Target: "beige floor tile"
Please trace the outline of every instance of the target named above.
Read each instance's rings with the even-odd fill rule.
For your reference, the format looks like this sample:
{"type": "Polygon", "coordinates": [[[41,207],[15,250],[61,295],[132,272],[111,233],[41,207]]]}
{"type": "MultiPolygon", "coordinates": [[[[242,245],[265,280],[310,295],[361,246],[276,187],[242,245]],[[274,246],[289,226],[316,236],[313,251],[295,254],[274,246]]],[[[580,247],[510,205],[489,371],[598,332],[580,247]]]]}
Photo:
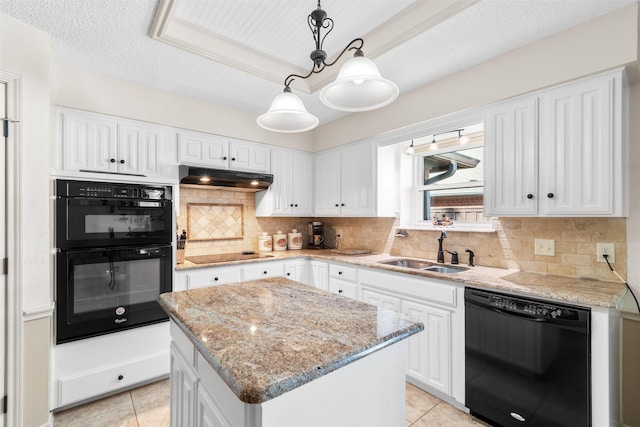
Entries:
{"type": "Polygon", "coordinates": [[[76,425],[75,423],[79,421],[95,418],[115,413],[132,413],[135,421],[135,414],[133,411],[133,404],[129,392],[124,392],[102,399],[60,412],[54,415],[54,426],[59,427],[76,425]]]}
{"type": "Polygon", "coordinates": [[[441,402],[427,413],[412,426],[416,427],[487,427],[488,425],[475,418],[444,402],[441,402]]]}
{"type": "Polygon", "coordinates": [[[164,379],[166,380],[157,381],[153,383],[131,390],[131,397],[135,405],[136,401],[148,400],[163,400],[168,403],[170,396],[170,384],[169,379],[164,379]]]}
{"type": "Polygon", "coordinates": [[[425,392],[412,384],[407,383],[406,388],[406,421],[410,424],[415,422],[439,403],[439,399],[425,392]]]}
{"type": "Polygon", "coordinates": [[[80,413],[80,414],[68,423],[59,424],[57,420],[54,424],[56,427],[60,425],[67,427],[85,427],[89,426],[94,427],[139,427],[135,412],[132,405],[112,409],[111,411],[98,413],[88,411],[80,413]]]}
{"type": "Polygon", "coordinates": [[[135,401],[134,406],[135,412],[139,427],[170,427],[170,417],[168,399],[167,401],[151,400],[135,401]]]}

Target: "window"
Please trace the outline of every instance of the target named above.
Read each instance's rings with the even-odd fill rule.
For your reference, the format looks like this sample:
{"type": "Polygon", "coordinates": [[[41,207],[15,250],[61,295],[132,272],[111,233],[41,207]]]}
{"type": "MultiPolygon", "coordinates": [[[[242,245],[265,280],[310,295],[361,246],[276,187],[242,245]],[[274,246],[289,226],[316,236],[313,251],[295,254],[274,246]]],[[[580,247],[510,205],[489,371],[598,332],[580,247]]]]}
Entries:
{"type": "Polygon", "coordinates": [[[419,211],[418,224],[426,225],[482,228],[490,228],[490,221],[483,213],[483,190],[484,144],[483,125],[479,124],[438,134],[426,136],[414,141],[415,170],[418,175],[415,179],[416,183],[419,211]]]}

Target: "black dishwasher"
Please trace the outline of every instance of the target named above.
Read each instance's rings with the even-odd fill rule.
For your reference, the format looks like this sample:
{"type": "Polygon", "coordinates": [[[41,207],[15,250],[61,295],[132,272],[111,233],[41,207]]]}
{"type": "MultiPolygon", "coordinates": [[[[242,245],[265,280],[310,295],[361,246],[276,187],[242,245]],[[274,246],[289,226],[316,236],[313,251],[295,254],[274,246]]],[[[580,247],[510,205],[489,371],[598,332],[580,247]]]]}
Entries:
{"type": "Polygon", "coordinates": [[[474,289],[465,288],[465,404],[472,414],[495,425],[506,426],[582,427],[591,425],[591,407],[590,310],[588,309],[474,289]]]}

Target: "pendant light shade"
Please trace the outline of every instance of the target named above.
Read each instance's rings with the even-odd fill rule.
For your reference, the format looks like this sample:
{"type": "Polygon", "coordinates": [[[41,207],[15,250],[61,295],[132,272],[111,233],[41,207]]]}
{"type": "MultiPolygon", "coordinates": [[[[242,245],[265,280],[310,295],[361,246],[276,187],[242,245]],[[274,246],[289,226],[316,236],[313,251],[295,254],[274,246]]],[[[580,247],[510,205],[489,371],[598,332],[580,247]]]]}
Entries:
{"type": "Polygon", "coordinates": [[[356,38],[349,42],[333,61],[327,62],[327,54],[323,49],[324,38],[333,30],[334,22],[321,7],[320,0],[318,0],[316,9],[308,15],[307,22],[315,43],[315,48],[310,55],[313,65],[307,75],[291,74],[284,79],[284,93],[276,96],[269,110],[257,118],[257,124],[263,128],[272,131],[289,133],[306,131],[315,128],[319,122],[318,118],[307,112],[300,98],[291,93],[290,85],[296,78],[305,79],[322,72],[325,68],[335,65],[346,52],[355,50],[354,57],[344,63],[335,81],[322,89],[319,96],[322,103],[332,109],[349,112],[369,111],[383,107],[394,101],[399,93],[399,88],[395,83],[383,78],[374,62],[364,56],[362,50],[364,43],[363,38],[356,38]]]}
{"type": "Polygon", "coordinates": [[[302,132],[310,130],[316,127],[319,123],[319,119],[307,111],[301,99],[296,95],[292,93],[289,87],[286,87],[284,92],[275,97],[268,111],[257,118],[257,124],[264,129],[277,132],[287,133],[302,132]]]}
{"type": "Polygon", "coordinates": [[[382,77],[377,67],[373,61],[356,53],[356,56],[347,61],[342,67],[335,81],[327,85],[320,91],[319,98],[327,107],[337,110],[351,112],[368,111],[383,107],[393,102],[399,94],[399,89],[396,84],[382,77]]]}

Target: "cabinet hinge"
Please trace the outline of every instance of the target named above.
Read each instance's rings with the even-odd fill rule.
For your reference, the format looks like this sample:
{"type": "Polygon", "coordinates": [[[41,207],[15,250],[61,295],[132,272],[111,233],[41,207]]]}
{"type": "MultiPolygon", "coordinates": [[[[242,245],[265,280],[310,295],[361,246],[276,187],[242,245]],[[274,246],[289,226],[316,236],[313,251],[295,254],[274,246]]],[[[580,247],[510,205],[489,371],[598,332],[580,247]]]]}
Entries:
{"type": "Polygon", "coordinates": [[[0,118],[1,121],[2,119],[2,133],[4,138],[8,138],[9,136],[9,124],[12,123],[18,123],[18,121],[17,120],[13,120],[7,117],[2,117],[4,118],[0,118]]]}
{"type": "Polygon", "coordinates": [[[8,399],[6,395],[2,397],[2,412],[3,414],[7,414],[8,410],[8,399]]]}
{"type": "Polygon", "coordinates": [[[2,275],[7,275],[8,273],[8,258],[4,258],[3,260],[2,258],[2,275]]]}

